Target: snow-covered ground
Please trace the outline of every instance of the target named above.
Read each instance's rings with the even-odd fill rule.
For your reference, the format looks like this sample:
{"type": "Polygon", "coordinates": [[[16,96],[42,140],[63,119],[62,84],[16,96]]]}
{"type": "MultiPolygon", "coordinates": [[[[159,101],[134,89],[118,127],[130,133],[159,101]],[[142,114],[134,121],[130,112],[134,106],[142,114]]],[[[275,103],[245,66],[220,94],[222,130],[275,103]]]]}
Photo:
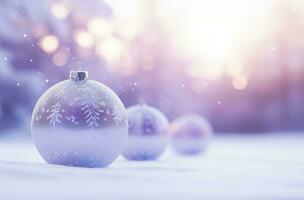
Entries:
{"type": "Polygon", "coordinates": [[[180,157],[170,150],[156,162],[131,162],[120,158],[107,169],[90,169],[48,165],[40,157],[30,141],[24,141],[0,138],[0,200],[26,199],[35,200],[95,200],[130,199],[134,200],[179,199],[189,200],[194,199],[292,199],[304,199],[304,135],[272,135],[238,136],[234,135],[217,137],[213,140],[209,150],[206,154],[196,157],[180,157]]]}

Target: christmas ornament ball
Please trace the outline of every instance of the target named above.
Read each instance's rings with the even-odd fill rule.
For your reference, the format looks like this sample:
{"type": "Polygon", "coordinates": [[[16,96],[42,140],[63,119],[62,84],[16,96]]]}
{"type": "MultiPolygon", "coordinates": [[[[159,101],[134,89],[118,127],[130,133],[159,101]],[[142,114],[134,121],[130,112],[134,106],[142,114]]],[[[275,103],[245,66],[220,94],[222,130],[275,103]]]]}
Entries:
{"type": "Polygon", "coordinates": [[[128,118],[129,124],[129,134],[127,143],[122,153],[125,158],[129,160],[136,160],[140,161],[157,159],[165,150],[168,144],[169,140],[169,124],[167,119],[164,114],[155,108],[148,106],[144,104],[133,106],[127,109],[128,118]]]}
{"type": "Polygon", "coordinates": [[[32,131],[32,138],[40,154],[47,163],[70,166],[87,167],[105,167],[112,163],[120,154],[128,136],[128,127],[127,114],[123,104],[117,95],[109,88],[99,82],[88,79],[88,73],[85,71],[72,71],[70,74],[70,79],[60,82],[49,89],[41,96],[34,108],[31,125],[32,131]]]}
{"type": "Polygon", "coordinates": [[[212,128],[209,122],[205,119],[198,115],[192,114],[188,115],[182,116],[176,119],[172,122],[170,126],[171,132],[171,143],[175,151],[181,154],[188,155],[195,155],[203,152],[207,147],[209,139],[212,134],[212,128]]]}

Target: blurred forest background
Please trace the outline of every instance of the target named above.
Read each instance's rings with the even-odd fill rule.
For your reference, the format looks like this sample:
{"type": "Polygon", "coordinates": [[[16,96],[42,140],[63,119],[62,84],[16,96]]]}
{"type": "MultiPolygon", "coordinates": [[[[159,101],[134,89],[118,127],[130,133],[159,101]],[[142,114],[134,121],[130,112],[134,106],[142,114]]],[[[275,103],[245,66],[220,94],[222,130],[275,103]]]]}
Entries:
{"type": "Polygon", "coordinates": [[[69,71],[81,66],[88,70],[91,78],[100,81],[112,88],[121,98],[126,106],[134,105],[142,99],[148,104],[159,108],[171,120],[180,115],[193,112],[200,114],[209,119],[216,132],[234,132],[251,133],[278,131],[304,131],[304,0],[266,0],[262,1],[246,0],[199,0],[92,0],[88,1],[74,0],[0,0],[0,135],[12,132],[28,133],[30,128],[30,119],[32,110],[39,96],[48,88],[60,81],[68,78],[69,71]]]}

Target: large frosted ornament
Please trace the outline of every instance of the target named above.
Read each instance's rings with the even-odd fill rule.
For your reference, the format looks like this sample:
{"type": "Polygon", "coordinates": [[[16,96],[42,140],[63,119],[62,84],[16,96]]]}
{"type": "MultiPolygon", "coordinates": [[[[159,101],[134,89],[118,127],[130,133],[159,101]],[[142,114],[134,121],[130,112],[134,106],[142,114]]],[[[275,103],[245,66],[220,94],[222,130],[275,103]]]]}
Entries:
{"type": "Polygon", "coordinates": [[[84,71],[72,71],[70,74],[70,79],[61,82],[48,89],[41,97],[38,101],[34,109],[32,117],[32,136],[35,144],[39,152],[46,162],[53,164],[84,167],[105,167],[112,163],[120,154],[124,145],[125,145],[128,133],[128,124],[126,111],[123,104],[117,95],[109,88],[99,82],[88,79],[88,73],[84,71]]]}
{"type": "Polygon", "coordinates": [[[126,159],[133,160],[153,160],[159,157],[163,153],[167,146],[169,141],[169,124],[167,118],[158,110],[152,107],[143,104],[128,108],[127,111],[129,123],[129,135],[127,144],[124,149],[122,154],[126,159]]]}
{"type": "Polygon", "coordinates": [[[170,126],[171,130],[171,142],[173,147],[178,153],[188,155],[193,155],[201,153],[206,149],[211,136],[213,131],[211,126],[207,120],[198,115],[191,114],[193,115],[188,115],[182,116],[176,119],[172,122],[170,126]]]}

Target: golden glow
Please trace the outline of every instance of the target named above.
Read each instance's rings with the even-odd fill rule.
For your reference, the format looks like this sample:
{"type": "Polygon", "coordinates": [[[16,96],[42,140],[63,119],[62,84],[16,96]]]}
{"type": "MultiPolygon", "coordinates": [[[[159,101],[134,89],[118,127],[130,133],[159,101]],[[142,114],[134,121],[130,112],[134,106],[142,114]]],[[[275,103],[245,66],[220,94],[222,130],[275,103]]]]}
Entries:
{"type": "Polygon", "coordinates": [[[196,62],[196,65],[205,69],[192,69],[186,70],[191,77],[210,77],[210,79],[216,79],[220,78],[222,74],[226,72],[233,76],[241,73],[243,69],[238,66],[230,66],[226,68],[231,62],[241,62],[243,58],[247,56],[251,49],[248,49],[248,47],[254,48],[254,46],[263,42],[270,35],[275,31],[275,23],[272,11],[272,0],[258,1],[240,0],[232,1],[215,1],[203,0],[199,1],[195,0],[182,1],[168,0],[161,0],[157,8],[157,14],[162,20],[169,37],[175,47],[176,54],[182,57],[196,62]],[[258,16],[256,13],[260,13],[258,16]]]}
{"type": "Polygon", "coordinates": [[[246,77],[242,75],[237,75],[239,76],[235,76],[232,80],[232,86],[237,90],[241,90],[245,89],[248,83],[248,81],[246,77]]]}
{"type": "Polygon", "coordinates": [[[78,32],[77,30],[74,36],[74,38],[78,45],[84,48],[88,48],[92,47],[94,40],[93,42],[93,38],[91,34],[87,31],[83,30],[79,30],[78,32]]]}
{"type": "Polygon", "coordinates": [[[56,51],[58,49],[59,45],[59,41],[57,37],[53,35],[49,35],[44,37],[40,40],[40,45],[43,50],[47,53],[52,53],[56,51]]]}
{"type": "Polygon", "coordinates": [[[117,38],[115,37],[111,37],[101,42],[97,45],[97,50],[101,55],[104,58],[108,61],[112,62],[118,60],[122,54],[123,48],[122,42],[117,38]]]}
{"type": "MultiPolygon", "coordinates": [[[[168,42],[168,52],[179,59],[189,61],[193,63],[185,68],[186,73],[193,79],[199,79],[216,80],[222,77],[223,74],[227,74],[235,79],[248,70],[244,69],[248,57],[254,52],[254,47],[259,45],[268,38],[275,30],[276,23],[273,11],[274,5],[273,0],[256,1],[244,0],[223,1],[197,0],[178,1],[174,0],[160,0],[152,1],[130,0],[104,0],[107,5],[110,6],[113,13],[110,20],[102,17],[87,18],[87,16],[80,15],[75,15],[77,24],[82,26],[87,21],[86,27],[82,30],[76,31],[74,35],[74,39],[79,46],[85,48],[82,52],[89,54],[91,53],[87,49],[96,47],[96,52],[104,59],[109,62],[121,62],[127,50],[129,43],[135,42],[134,48],[139,44],[141,49],[148,48],[156,44],[160,44],[162,40],[168,42]]],[[[141,53],[140,58],[133,55],[134,51],[128,53],[131,61],[124,66],[133,66],[135,62],[140,63],[140,68],[147,71],[156,67],[156,60],[146,55],[148,51],[141,53]]],[[[63,19],[68,16],[70,8],[61,2],[51,3],[51,11],[54,16],[59,19],[63,19]]],[[[235,88],[241,88],[239,83],[235,88]]]]}
{"type": "Polygon", "coordinates": [[[69,10],[62,4],[57,2],[57,3],[52,4],[51,7],[51,12],[53,16],[59,19],[64,19],[68,16],[69,12],[69,10]]]}
{"type": "Polygon", "coordinates": [[[90,32],[95,35],[102,38],[107,37],[112,35],[113,29],[113,28],[109,21],[106,20],[102,18],[92,18],[94,19],[89,20],[87,27],[90,32]]]}

